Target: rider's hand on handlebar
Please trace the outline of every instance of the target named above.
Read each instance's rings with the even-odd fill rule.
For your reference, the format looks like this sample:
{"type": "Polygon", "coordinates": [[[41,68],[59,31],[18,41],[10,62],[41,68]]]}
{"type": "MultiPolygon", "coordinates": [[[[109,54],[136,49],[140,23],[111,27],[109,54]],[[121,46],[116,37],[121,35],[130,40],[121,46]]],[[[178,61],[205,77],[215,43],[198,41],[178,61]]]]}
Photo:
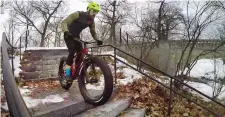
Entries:
{"type": "Polygon", "coordinates": [[[73,38],[71,34],[67,31],[65,31],[64,34],[64,38],[67,39],[72,39],[73,38]]]}
{"type": "Polygon", "coordinates": [[[104,43],[100,40],[95,40],[97,41],[97,45],[99,45],[99,46],[103,44],[104,43]]]}

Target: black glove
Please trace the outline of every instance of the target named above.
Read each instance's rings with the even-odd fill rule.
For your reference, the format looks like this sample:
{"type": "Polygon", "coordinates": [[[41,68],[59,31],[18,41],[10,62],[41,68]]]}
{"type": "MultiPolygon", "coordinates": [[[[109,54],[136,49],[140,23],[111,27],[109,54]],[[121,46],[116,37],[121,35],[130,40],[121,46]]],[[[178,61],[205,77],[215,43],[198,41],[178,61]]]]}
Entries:
{"type": "Polygon", "coordinates": [[[64,38],[67,39],[73,39],[72,35],[67,31],[65,31],[64,34],[64,38]]]}
{"type": "Polygon", "coordinates": [[[102,45],[104,43],[100,40],[95,40],[97,41],[97,45],[102,45]]]}

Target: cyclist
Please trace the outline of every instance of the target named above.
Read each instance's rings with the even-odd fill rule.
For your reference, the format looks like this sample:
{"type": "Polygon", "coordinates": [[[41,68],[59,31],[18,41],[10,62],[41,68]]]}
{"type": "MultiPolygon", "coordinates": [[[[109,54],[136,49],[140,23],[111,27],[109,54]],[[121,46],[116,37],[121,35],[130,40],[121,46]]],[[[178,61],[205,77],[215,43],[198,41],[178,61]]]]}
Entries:
{"type": "MultiPolygon", "coordinates": [[[[65,73],[67,78],[71,79],[70,74],[71,65],[72,65],[75,52],[80,52],[82,49],[83,48],[81,43],[82,42],[76,41],[80,39],[80,32],[84,29],[88,27],[90,28],[90,31],[92,36],[94,40],[96,40],[98,45],[102,45],[103,43],[102,41],[98,39],[95,29],[95,24],[94,19],[96,14],[100,11],[100,7],[98,3],[94,2],[90,2],[87,7],[87,12],[79,11],[77,11],[71,14],[66,18],[62,21],[61,26],[62,30],[64,33],[64,39],[68,49],[69,53],[68,57],[67,58],[66,64],[64,68],[65,73]]],[[[79,58],[78,56],[77,58],[79,58]]],[[[77,63],[77,60],[76,61],[77,63]]]]}

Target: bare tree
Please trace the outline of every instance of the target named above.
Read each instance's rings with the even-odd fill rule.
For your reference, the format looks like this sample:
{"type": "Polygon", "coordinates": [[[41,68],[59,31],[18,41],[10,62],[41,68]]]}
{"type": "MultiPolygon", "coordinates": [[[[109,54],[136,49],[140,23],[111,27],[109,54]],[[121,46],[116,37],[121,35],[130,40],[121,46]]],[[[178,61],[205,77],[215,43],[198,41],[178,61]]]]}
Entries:
{"type": "Polygon", "coordinates": [[[4,10],[8,8],[10,6],[11,2],[12,1],[7,1],[1,0],[0,5],[0,13],[3,14],[4,14],[4,10]]]}
{"type": "Polygon", "coordinates": [[[45,46],[45,42],[47,34],[46,34],[48,27],[50,21],[53,16],[57,11],[57,10],[60,6],[62,2],[63,1],[46,1],[43,0],[39,1],[27,1],[27,3],[15,1],[14,3],[15,3],[13,7],[15,11],[16,11],[18,15],[20,15],[23,19],[20,18],[22,23],[26,23],[26,24],[28,23],[24,21],[24,19],[27,20],[29,25],[35,28],[37,32],[41,35],[41,41],[40,45],[41,47],[45,46]],[[37,21],[38,19],[38,23],[35,22],[35,20],[37,21]],[[35,12],[35,14],[31,14],[34,12],[35,12]]]}
{"type": "MultiPolygon", "coordinates": [[[[56,46],[59,47],[63,44],[64,41],[62,37],[61,29],[60,25],[63,19],[66,15],[66,12],[68,12],[68,8],[66,7],[65,7],[60,7],[57,12],[53,15],[49,25],[49,30],[53,33],[55,38],[51,38],[53,39],[52,42],[55,48],[56,46]]],[[[65,5],[68,3],[63,2],[62,5],[66,4],[64,5],[67,6],[65,5]]]]}
{"type": "Polygon", "coordinates": [[[109,24],[106,24],[102,22],[98,22],[97,25],[98,23],[97,28],[97,30],[99,35],[103,42],[104,41],[109,37],[109,35],[110,29],[109,24]]]}
{"type": "Polygon", "coordinates": [[[14,38],[17,24],[16,26],[16,19],[14,17],[15,15],[12,11],[10,14],[10,17],[8,21],[8,25],[4,25],[8,39],[10,43],[10,44],[14,45],[14,38]]]}
{"type": "Polygon", "coordinates": [[[1,9],[1,14],[4,14],[4,0],[1,0],[0,7],[1,7],[0,11],[1,9]]]}
{"type": "Polygon", "coordinates": [[[131,8],[129,6],[130,4],[126,1],[128,0],[123,0],[118,2],[109,0],[106,1],[101,4],[101,17],[99,19],[100,21],[105,23],[109,25],[110,25],[111,28],[110,33],[110,43],[114,44],[115,46],[116,42],[116,37],[115,30],[116,32],[116,27],[118,24],[122,24],[126,22],[126,18],[127,18],[130,12],[129,12],[131,8]]]}
{"type": "Polygon", "coordinates": [[[223,71],[223,73],[225,73],[224,68],[221,68],[217,67],[219,61],[217,60],[219,59],[214,56],[214,72],[213,70],[214,77],[213,82],[210,84],[208,85],[210,86],[214,89],[213,90],[212,98],[217,99],[217,98],[221,93],[225,92],[225,89],[223,89],[225,85],[225,76],[223,76],[221,77],[217,75],[219,70],[223,71]]]}
{"type": "Polygon", "coordinates": [[[175,71],[175,76],[178,76],[182,81],[188,78],[186,77],[194,66],[199,58],[210,53],[217,52],[218,49],[223,45],[224,45],[224,42],[221,43],[217,46],[209,50],[205,50],[200,53],[199,55],[195,56],[193,56],[193,52],[197,43],[200,38],[200,37],[207,27],[211,25],[210,24],[221,18],[221,16],[217,14],[218,7],[212,7],[213,3],[214,2],[206,2],[202,5],[201,6],[199,2],[194,2],[194,0],[192,5],[196,6],[195,7],[195,9],[194,14],[190,14],[190,3],[188,0],[187,5],[187,10],[186,17],[185,15],[182,19],[182,23],[184,24],[184,35],[183,37],[185,44],[182,49],[181,55],[177,64],[176,73],[175,71]]]}
{"type": "MultiPolygon", "coordinates": [[[[55,39],[53,43],[54,43],[54,47],[59,47],[61,45],[62,33],[60,31],[60,24],[59,26],[60,22],[61,24],[62,18],[58,19],[54,19],[54,20],[51,24],[49,28],[50,28],[50,29],[55,35],[55,39]]],[[[49,38],[48,40],[50,40],[49,38]]]]}
{"type": "MultiPolygon", "coordinates": [[[[131,16],[131,23],[136,25],[135,26],[137,27],[138,31],[134,32],[132,32],[124,36],[124,37],[128,37],[129,34],[129,39],[130,43],[126,43],[130,51],[132,50],[140,50],[140,52],[139,59],[143,60],[148,59],[150,53],[153,48],[158,44],[158,40],[168,40],[170,36],[172,36],[177,28],[179,23],[179,18],[182,16],[181,11],[179,7],[177,7],[176,2],[171,2],[167,3],[164,1],[157,2],[155,3],[150,1],[141,6],[140,3],[136,4],[135,5],[133,14],[129,15],[131,16]],[[157,8],[152,8],[152,6],[150,5],[156,6],[160,3],[159,7],[157,8]],[[136,47],[137,49],[132,48],[136,47]]],[[[141,63],[137,63],[138,67],[140,70],[142,67],[141,63]]],[[[130,52],[134,55],[135,52],[130,52]]]]}
{"type": "MultiPolygon", "coordinates": [[[[213,97],[211,98],[217,99],[219,95],[223,93],[224,91],[225,93],[225,90],[223,89],[225,86],[225,77],[218,77],[217,74],[217,70],[216,61],[214,57],[214,76],[213,85],[208,85],[211,86],[213,89],[213,97]]],[[[217,28],[220,41],[221,40],[222,40],[220,46],[219,44],[219,48],[223,46],[224,44],[225,46],[225,27],[224,23],[225,21],[223,20],[221,25],[218,27],[217,28]]],[[[225,13],[225,2],[223,1],[218,1],[214,2],[213,6],[216,7],[218,7],[220,9],[222,13],[225,13]]],[[[225,73],[225,69],[223,68],[219,68],[219,70],[223,71],[224,75],[225,73]]],[[[225,62],[225,59],[223,59],[222,60],[225,64],[224,60],[225,62]]]]}
{"type": "MultiPolygon", "coordinates": [[[[128,42],[126,44],[129,50],[129,52],[135,56],[137,56],[134,51],[137,51],[138,49],[138,58],[141,60],[145,61],[147,58],[150,52],[153,48],[155,46],[155,42],[156,38],[154,36],[152,32],[153,31],[151,27],[145,23],[146,17],[145,18],[146,9],[142,7],[141,8],[139,4],[135,4],[134,14],[132,14],[130,15],[131,21],[131,23],[135,24],[137,28],[139,30],[135,32],[129,32],[129,34],[126,30],[126,35],[123,36],[124,39],[123,40],[125,40],[126,37],[128,42]]],[[[143,65],[142,66],[141,62],[137,61],[137,67],[140,71],[141,70],[143,65]]],[[[151,23],[150,25],[152,25],[151,23]]]]}
{"type": "Polygon", "coordinates": [[[155,35],[157,35],[157,40],[169,40],[169,35],[178,34],[176,33],[175,33],[178,28],[179,23],[180,25],[180,20],[183,14],[181,12],[182,10],[179,6],[178,8],[179,4],[178,2],[167,2],[164,0],[163,1],[155,2],[151,2],[149,3],[147,12],[145,16],[144,21],[143,23],[154,31],[155,35]],[[160,6],[157,8],[150,8],[151,6],[150,7],[151,3],[154,6],[160,6]]]}

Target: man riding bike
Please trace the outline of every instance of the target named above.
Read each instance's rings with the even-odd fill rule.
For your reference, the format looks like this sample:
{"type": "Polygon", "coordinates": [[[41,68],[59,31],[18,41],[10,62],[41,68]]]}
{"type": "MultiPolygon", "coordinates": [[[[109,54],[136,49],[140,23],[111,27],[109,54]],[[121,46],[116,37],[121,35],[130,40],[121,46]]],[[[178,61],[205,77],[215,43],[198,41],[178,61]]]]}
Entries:
{"type": "MultiPolygon", "coordinates": [[[[68,57],[67,58],[66,64],[64,68],[65,73],[67,78],[71,80],[70,73],[71,65],[72,65],[75,52],[79,52],[83,49],[82,44],[80,41],[78,41],[80,38],[80,32],[87,27],[91,28],[90,29],[91,34],[94,40],[96,40],[98,45],[102,45],[104,43],[98,39],[95,29],[95,24],[94,20],[95,16],[100,10],[100,5],[95,2],[90,2],[87,8],[87,12],[79,11],[75,12],[71,14],[66,18],[62,21],[61,26],[62,30],[64,33],[64,39],[68,49],[69,53],[68,57]]],[[[77,58],[79,58],[78,56],[77,58]]],[[[77,63],[77,60],[76,61],[77,63]]]]}

